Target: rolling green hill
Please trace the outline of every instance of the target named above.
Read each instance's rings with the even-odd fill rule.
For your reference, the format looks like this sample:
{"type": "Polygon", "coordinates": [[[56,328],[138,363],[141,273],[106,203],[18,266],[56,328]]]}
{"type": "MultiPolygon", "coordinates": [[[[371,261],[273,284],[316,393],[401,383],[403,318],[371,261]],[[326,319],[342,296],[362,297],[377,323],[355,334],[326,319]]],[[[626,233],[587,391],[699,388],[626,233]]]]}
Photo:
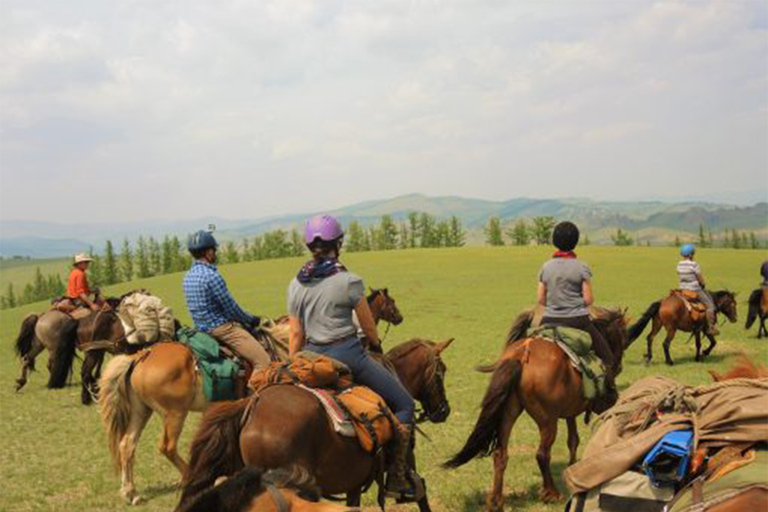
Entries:
{"type": "MultiPolygon", "coordinates": [[[[537,270],[550,253],[549,248],[469,247],[457,249],[418,250],[349,254],[343,258],[348,267],[363,276],[368,286],[389,287],[405,318],[403,325],[392,328],[384,344],[387,348],[415,336],[434,339],[457,338],[444,357],[448,366],[447,388],[453,411],[446,424],[423,426],[432,441],[419,440],[418,455],[420,467],[428,482],[434,510],[441,512],[480,512],[491,480],[491,460],[477,460],[455,471],[445,471],[438,466],[460,447],[473,425],[488,377],[473,371],[475,365],[492,361],[497,355],[512,317],[534,302],[537,270]]],[[[112,471],[96,407],[80,407],[78,386],[56,391],[46,390],[45,356],[38,361],[38,371],[20,394],[12,391],[19,366],[10,349],[22,317],[28,312],[41,310],[45,304],[40,303],[0,312],[0,433],[0,473],[3,477],[0,510],[19,512],[71,510],[109,512],[125,508],[118,497],[119,479],[112,471]]],[[[657,339],[654,365],[647,367],[641,362],[645,343],[639,341],[627,352],[618,382],[621,388],[649,373],[666,375],[690,384],[709,382],[707,370],[727,367],[742,350],[755,361],[768,362],[768,345],[742,329],[748,293],[758,285],[758,266],[766,256],[765,251],[712,250],[702,252],[699,259],[713,289],[726,287],[739,292],[739,324],[724,324],[717,349],[707,362],[693,363],[693,346],[682,333],[672,342],[673,356],[678,363],[673,369],[662,364],[661,339],[657,339]]],[[[622,248],[589,246],[580,250],[580,256],[590,263],[595,274],[595,291],[599,304],[626,307],[634,318],[675,285],[676,251],[672,248],[622,248]]],[[[269,317],[285,313],[286,287],[301,262],[300,258],[228,265],[220,268],[236,298],[252,311],[269,317]]],[[[543,505],[535,498],[541,483],[534,456],[539,439],[534,422],[524,416],[514,430],[507,476],[508,510],[556,512],[563,504],[543,505]]],[[[175,470],[156,450],[160,421],[152,419],[137,454],[136,481],[140,492],[150,500],[140,509],[147,512],[171,510],[178,499],[175,470]]],[[[186,324],[189,320],[181,290],[181,273],[123,284],[106,290],[113,294],[144,286],[163,298],[186,324]]],[[[558,476],[567,463],[565,431],[562,427],[553,454],[553,469],[558,476]]],[[[199,416],[191,415],[182,440],[182,453],[186,455],[199,416]]],[[[590,429],[579,422],[583,447],[590,429]]],[[[399,512],[410,511],[416,508],[392,508],[399,512]]]]}

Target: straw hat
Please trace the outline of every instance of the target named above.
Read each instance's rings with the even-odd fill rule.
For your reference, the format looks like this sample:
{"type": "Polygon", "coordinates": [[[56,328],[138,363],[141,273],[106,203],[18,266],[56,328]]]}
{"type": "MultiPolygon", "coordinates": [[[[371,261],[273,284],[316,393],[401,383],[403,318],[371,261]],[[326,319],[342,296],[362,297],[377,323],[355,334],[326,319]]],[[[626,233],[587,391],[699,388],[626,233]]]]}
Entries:
{"type": "Polygon", "coordinates": [[[74,265],[76,265],[82,262],[91,262],[94,260],[88,254],[84,253],[80,253],[74,256],[74,265]]]}

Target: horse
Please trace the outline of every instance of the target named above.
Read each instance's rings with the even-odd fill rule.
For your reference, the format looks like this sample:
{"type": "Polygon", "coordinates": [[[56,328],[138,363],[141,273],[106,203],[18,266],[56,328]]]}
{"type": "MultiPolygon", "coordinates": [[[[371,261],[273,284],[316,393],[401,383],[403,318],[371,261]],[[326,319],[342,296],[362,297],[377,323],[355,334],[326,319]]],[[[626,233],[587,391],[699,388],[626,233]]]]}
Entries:
{"type": "MultiPolygon", "coordinates": [[[[499,512],[503,510],[503,495],[504,475],[508,461],[507,448],[513,426],[524,410],[534,419],[540,431],[540,442],[536,458],[543,480],[540,498],[546,502],[562,499],[554,483],[550,468],[551,448],[556,438],[559,418],[566,418],[570,464],[576,461],[579,438],[576,423],[577,417],[588,410],[600,412],[614,404],[589,402],[582,394],[582,376],[573,366],[565,352],[555,343],[539,338],[527,338],[525,325],[529,325],[534,312],[528,312],[521,315],[512,327],[500,358],[492,365],[477,368],[481,372],[493,374],[482,402],[481,411],[474,428],[461,450],[444,464],[444,468],[456,468],[479,456],[493,455],[494,477],[492,490],[487,499],[488,511],[499,512]]],[[[625,311],[595,308],[594,324],[609,343],[617,361],[621,361],[626,341],[626,326],[625,311]]]]}
{"type": "Polygon", "coordinates": [[[201,493],[183,508],[182,512],[208,512],[212,511],[223,512],[359,512],[358,508],[352,509],[338,505],[326,503],[318,503],[320,496],[318,489],[307,472],[295,467],[290,471],[283,469],[276,469],[265,471],[259,468],[245,468],[232,477],[201,493]]]}
{"type": "MultiPolygon", "coordinates": [[[[35,359],[45,348],[51,353],[48,361],[49,377],[47,385],[48,389],[59,389],[64,387],[71,372],[76,350],[93,341],[108,341],[108,344],[116,343],[125,337],[124,327],[116,312],[120,300],[111,298],[107,300],[108,306],[77,321],[69,315],[55,309],[39,314],[31,313],[24,318],[15,345],[15,350],[22,363],[21,374],[16,381],[15,390],[19,391],[26,385],[29,373],[35,369],[35,359]]],[[[92,350],[86,350],[81,370],[81,402],[85,405],[90,404],[95,393],[106,348],[92,350]]]]}
{"type": "MultiPolygon", "coordinates": [[[[382,457],[363,451],[357,439],[338,435],[324,408],[311,393],[297,386],[279,385],[266,388],[254,399],[249,398],[215,405],[206,412],[191,445],[189,470],[185,473],[180,508],[195,494],[212,485],[217,478],[232,474],[246,466],[271,468],[294,464],[304,467],[316,481],[324,496],[346,494],[347,506],[359,506],[362,492],[376,480],[379,484],[379,503],[383,508],[384,500],[381,485],[382,457]]],[[[423,407],[422,420],[426,418],[435,423],[444,422],[451,413],[445,393],[444,381],[446,367],[440,356],[454,339],[438,343],[419,339],[414,339],[395,347],[386,354],[404,386],[423,407]]],[[[418,503],[421,512],[431,511],[425,489],[418,503]]]]}
{"type": "Polygon", "coordinates": [[[749,299],[749,307],[748,314],[745,326],[745,329],[749,329],[758,318],[760,322],[757,335],[758,339],[762,338],[764,332],[768,338],[768,328],[766,328],[765,322],[768,317],[768,287],[762,287],[759,289],[753,290],[749,299]]]}
{"type": "MultiPolygon", "coordinates": [[[[701,361],[712,352],[717,343],[714,337],[705,331],[705,323],[703,319],[696,322],[693,321],[683,299],[675,295],[671,295],[659,301],[652,303],[643,315],[628,330],[628,344],[630,344],[640,336],[647,325],[652,319],[653,323],[651,331],[647,337],[647,352],[645,356],[646,364],[650,364],[652,357],[652,347],[653,339],[663,326],[667,334],[663,345],[666,364],[674,365],[669,349],[677,330],[692,332],[696,343],[696,362],[701,361]],[[703,331],[711,344],[701,353],[701,335],[703,331]]],[[[731,323],[737,322],[737,305],[735,293],[725,290],[720,290],[711,293],[715,306],[715,313],[724,313],[731,323]]]]}

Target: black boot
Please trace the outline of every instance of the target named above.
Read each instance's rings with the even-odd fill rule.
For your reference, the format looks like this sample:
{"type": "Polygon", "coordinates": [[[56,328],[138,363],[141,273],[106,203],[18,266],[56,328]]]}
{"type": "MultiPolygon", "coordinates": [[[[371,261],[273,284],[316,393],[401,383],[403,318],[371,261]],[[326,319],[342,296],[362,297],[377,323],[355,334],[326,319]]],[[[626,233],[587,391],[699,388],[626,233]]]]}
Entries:
{"type": "Polygon", "coordinates": [[[707,322],[707,334],[712,337],[719,335],[719,331],[717,327],[716,319],[714,313],[707,313],[706,317],[707,319],[706,324],[707,322]]]}
{"type": "Polygon", "coordinates": [[[397,424],[394,454],[387,472],[386,492],[387,496],[396,498],[398,502],[411,502],[419,499],[417,487],[414,485],[413,478],[419,478],[412,469],[408,461],[412,444],[413,432],[413,426],[397,424]]]}

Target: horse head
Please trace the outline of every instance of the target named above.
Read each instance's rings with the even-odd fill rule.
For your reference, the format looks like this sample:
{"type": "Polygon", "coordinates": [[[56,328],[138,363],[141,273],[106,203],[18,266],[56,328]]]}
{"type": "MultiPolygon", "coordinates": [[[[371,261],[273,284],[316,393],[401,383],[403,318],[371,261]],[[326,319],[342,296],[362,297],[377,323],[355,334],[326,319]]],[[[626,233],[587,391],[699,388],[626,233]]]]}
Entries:
{"type": "Polygon", "coordinates": [[[737,320],[737,308],[736,293],[726,290],[720,290],[712,293],[713,300],[715,304],[716,311],[724,313],[731,323],[735,323],[737,320]]]}
{"type": "Polygon", "coordinates": [[[394,325],[398,325],[403,322],[403,317],[396,305],[395,299],[390,296],[388,292],[388,288],[376,289],[371,288],[370,293],[367,298],[370,307],[375,319],[380,319],[385,321],[394,325]]]}
{"type": "Polygon", "coordinates": [[[595,308],[597,312],[593,322],[608,343],[620,367],[623,354],[629,343],[629,339],[627,329],[628,319],[626,315],[627,309],[615,309],[595,308]]]}
{"type": "Polygon", "coordinates": [[[434,342],[426,340],[416,339],[404,343],[395,347],[387,353],[387,357],[395,368],[399,377],[410,394],[421,404],[423,411],[417,422],[426,419],[434,423],[441,423],[447,420],[451,411],[445,388],[445,377],[447,368],[441,357],[441,353],[450,346],[454,339],[450,338],[442,342],[434,342]]]}

